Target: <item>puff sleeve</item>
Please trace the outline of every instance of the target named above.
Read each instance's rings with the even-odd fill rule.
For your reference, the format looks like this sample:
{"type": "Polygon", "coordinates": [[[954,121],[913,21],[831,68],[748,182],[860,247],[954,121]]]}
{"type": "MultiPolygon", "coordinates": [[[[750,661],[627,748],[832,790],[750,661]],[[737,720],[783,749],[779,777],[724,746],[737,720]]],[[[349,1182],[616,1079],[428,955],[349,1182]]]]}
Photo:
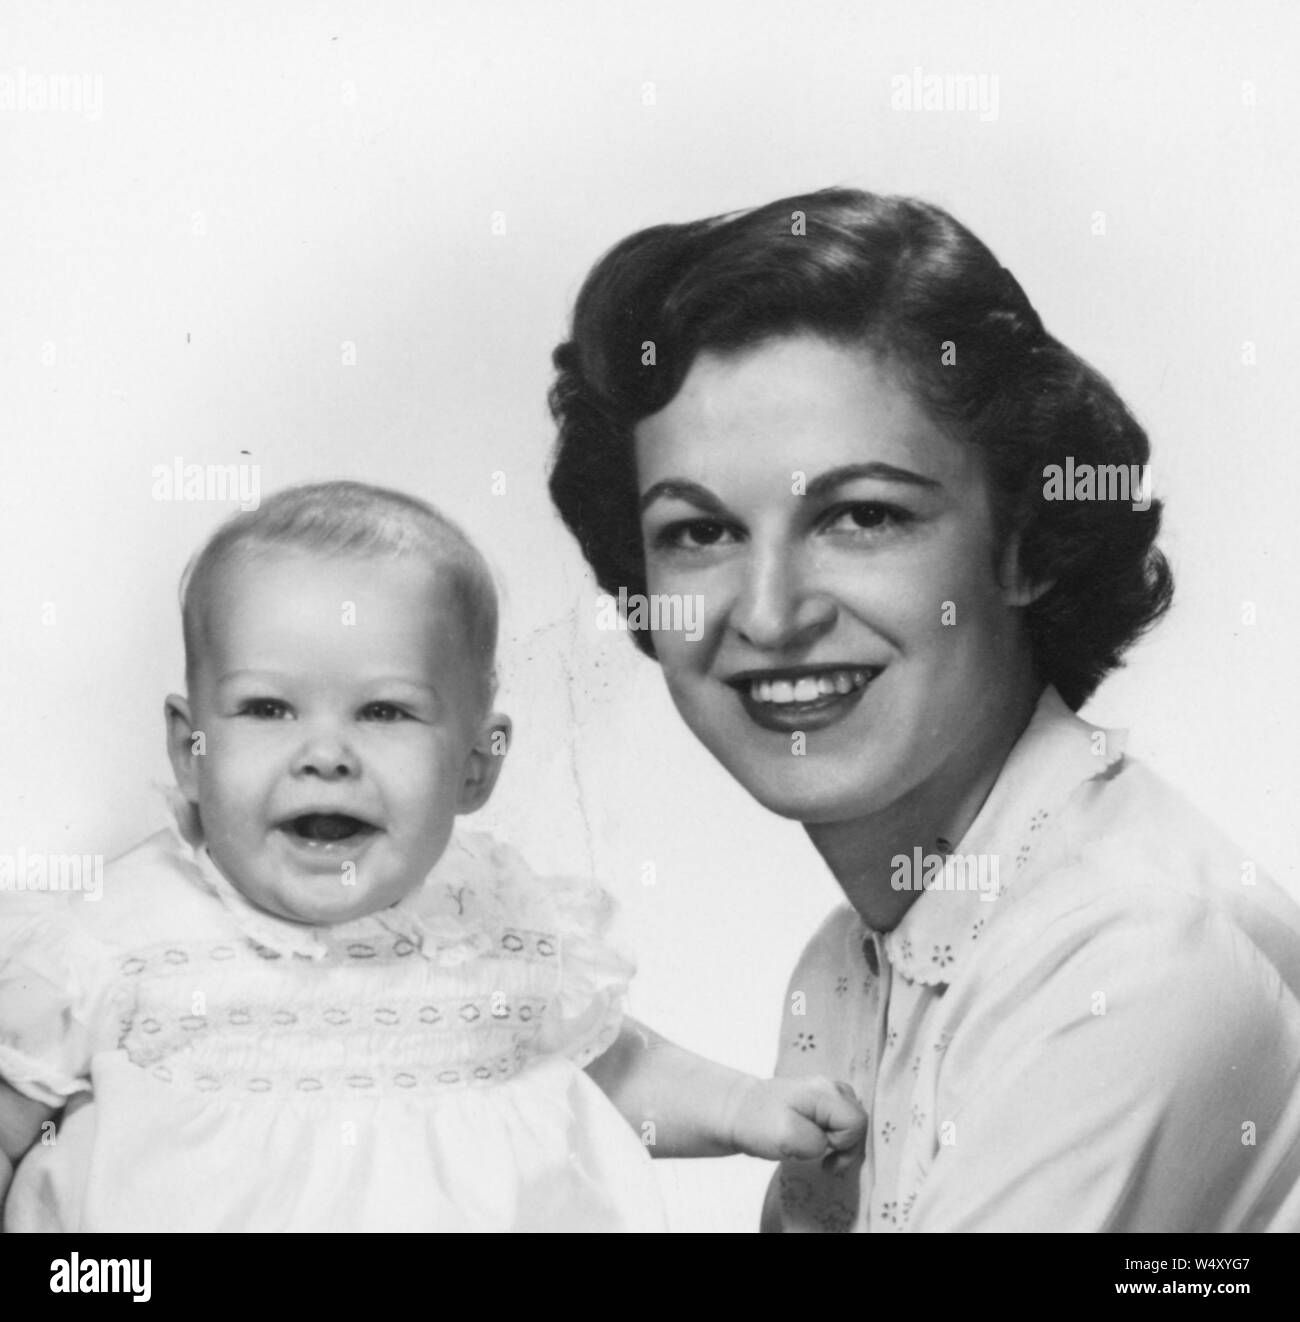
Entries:
{"type": "Polygon", "coordinates": [[[94,1007],[102,990],[105,963],[101,950],[73,923],[67,906],[50,897],[38,909],[7,901],[0,908],[0,1078],[18,1093],[49,1106],[61,1109],[72,1095],[90,1089],[89,1075],[94,1007]]]}

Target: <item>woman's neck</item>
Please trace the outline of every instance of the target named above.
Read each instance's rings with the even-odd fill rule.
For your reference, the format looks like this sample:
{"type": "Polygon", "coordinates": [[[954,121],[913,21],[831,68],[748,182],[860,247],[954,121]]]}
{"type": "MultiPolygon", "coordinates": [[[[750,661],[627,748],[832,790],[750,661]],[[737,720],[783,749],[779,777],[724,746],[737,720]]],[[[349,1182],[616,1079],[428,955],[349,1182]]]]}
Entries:
{"type": "Polygon", "coordinates": [[[900,855],[911,860],[919,847],[923,854],[943,854],[955,848],[973,823],[993,787],[1010,752],[1030,721],[1040,693],[1035,687],[1024,686],[1012,702],[1001,708],[931,777],[881,812],[841,822],[805,824],[808,835],[848,899],[871,929],[882,932],[894,929],[921,892],[918,888],[895,889],[890,882],[895,872],[894,860],[900,855]]]}

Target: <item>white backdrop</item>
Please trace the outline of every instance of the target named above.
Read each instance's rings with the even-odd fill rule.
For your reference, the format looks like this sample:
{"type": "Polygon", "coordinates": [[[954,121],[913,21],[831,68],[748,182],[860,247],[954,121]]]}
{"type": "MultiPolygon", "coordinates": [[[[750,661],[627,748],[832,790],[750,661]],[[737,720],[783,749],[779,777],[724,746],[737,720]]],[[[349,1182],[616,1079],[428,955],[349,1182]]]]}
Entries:
{"type": "MultiPolygon", "coordinates": [[[[549,358],[584,272],[606,247],[636,227],[719,212],[834,183],[915,194],[950,208],[1013,268],[1053,331],[1109,374],[1150,430],[1178,590],[1174,613],[1084,714],[1134,729],[1133,746],[1234,834],[1250,857],[1297,889],[1296,629],[1298,352],[1296,11],[1285,3],[1039,5],[685,0],[402,4],[9,4],[0,22],[0,371],[1,851],[119,852],[163,820],[150,782],[166,780],[161,697],[182,684],[175,584],[189,553],[231,506],[152,499],[154,465],[257,463],[263,487],[345,475],[411,488],[461,520],[486,549],[507,590],[503,701],[518,733],[497,797],[482,818],[546,868],[596,870],[621,894],[641,961],[634,1012],[682,1043],[759,1073],[771,1069],[783,984],[799,948],[836,893],[798,829],[759,810],[696,746],[627,637],[596,632],[593,587],[545,495],[549,358]],[[894,89],[915,73],[996,78],[996,110],[903,108],[894,89]]],[[[767,1168],[742,1160],[659,1165],[679,1229],[752,1229],[767,1168]]]]}

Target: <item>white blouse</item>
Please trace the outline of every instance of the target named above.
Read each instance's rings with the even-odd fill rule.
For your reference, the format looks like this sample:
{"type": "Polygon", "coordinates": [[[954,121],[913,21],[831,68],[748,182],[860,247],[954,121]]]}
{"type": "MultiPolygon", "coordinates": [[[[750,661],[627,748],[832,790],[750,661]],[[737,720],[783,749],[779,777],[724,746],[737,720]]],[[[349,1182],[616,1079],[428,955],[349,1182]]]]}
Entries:
{"type": "Polygon", "coordinates": [[[848,905],[834,911],[808,945],[791,979],[783,1020],[777,1074],[824,1074],[851,1081],[871,1116],[862,1169],[833,1178],[814,1164],[784,1163],[773,1182],[764,1224],[791,1231],[1251,1231],[1300,1229],[1300,908],[1171,789],[1123,753],[1123,735],[1087,725],[1049,688],[951,863],[890,933],[871,932],[848,905]]]}

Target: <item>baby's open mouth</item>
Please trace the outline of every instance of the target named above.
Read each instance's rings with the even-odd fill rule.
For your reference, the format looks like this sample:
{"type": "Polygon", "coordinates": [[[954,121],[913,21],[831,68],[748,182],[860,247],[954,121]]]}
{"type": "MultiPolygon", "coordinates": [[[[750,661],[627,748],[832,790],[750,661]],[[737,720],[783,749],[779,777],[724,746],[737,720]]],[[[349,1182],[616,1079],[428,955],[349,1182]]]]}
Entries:
{"type": "Polygon", "coordinates": [[[314,812],[300,815],[283,822],[280,828],[301,841],[311,844],[325,845],[354,840],[374,833],[378,828],[358,818],[343,813],[314,812]]]}

